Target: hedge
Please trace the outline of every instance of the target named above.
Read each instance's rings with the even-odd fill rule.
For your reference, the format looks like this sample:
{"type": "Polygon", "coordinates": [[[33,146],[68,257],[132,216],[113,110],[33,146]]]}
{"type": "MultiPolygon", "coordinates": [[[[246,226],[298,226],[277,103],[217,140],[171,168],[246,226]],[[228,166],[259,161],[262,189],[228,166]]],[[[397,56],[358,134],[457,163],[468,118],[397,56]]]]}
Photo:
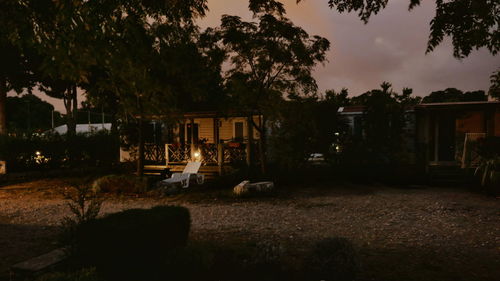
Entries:
{"type": "Polygon", "coordinates": [[[186,208],[175,206],[160,206],[150,209],[132,209],[117,213],[111,214],[102,218],[81,225],[76,233],[76,243],[75,248],[76,258],[86,266],[95,266],[97,270],[110,280],[147,280],[162,275],[161,271],[162,267],[171,252],[186,245],[190,226],[190,214],[186,208]]]}

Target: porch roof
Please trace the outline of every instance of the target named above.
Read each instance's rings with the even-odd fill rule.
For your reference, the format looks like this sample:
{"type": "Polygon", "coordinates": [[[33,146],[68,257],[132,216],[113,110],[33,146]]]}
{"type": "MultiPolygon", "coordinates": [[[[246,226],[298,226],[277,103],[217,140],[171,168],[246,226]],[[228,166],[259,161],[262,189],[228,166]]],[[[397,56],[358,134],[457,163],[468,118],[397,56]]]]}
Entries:
{"type": "MultiPolygon", "coordinates": [[[[169,115],[170,117],[179,118],[218,118],[241,117],[245,117],[249,114],[247,112],[239,111],[189,111],[187,112],[180,113],[176,114],[173,114],[169,115]]],[[[165,118],[168,115],[149,115],[148,118],[152,119],[156,119],[160,120],[165,118]]],[[[260,116],[257,114],[253,114],[253,116],[260,116]]]]}
{"type": "Polygon", "coordinates": [[[432,103],[423,103],[416,106],[416,109],[430,110],[451,109],[493,109],[495,108],[500,109],[500,101],[473,101],[469,102],[454,102],[432,103]]]}

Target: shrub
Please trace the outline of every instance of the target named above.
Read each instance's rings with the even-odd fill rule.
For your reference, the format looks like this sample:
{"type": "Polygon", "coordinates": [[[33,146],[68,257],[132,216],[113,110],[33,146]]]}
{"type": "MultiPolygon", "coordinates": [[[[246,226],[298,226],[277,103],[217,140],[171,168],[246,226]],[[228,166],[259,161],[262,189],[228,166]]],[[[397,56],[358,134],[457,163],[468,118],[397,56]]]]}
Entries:
{"type": "Polygon", "coordinates": [[[85,265],[96,266],[98,271],[111,280],[148,280],[153,279],[160,275],[162,265],[171,251],[186,246],[190,224],[190,217],[189,212],[186,208],[174,206],[159,206],[151,209],[132,209],[110,215],[81,225],[77,231],[76,240],[76,257],[85,265]]]}
{"type": "Polygon", "coordinates": [[[359,263],[357,255],[352,244],[348,239],[336,237],[334,238],[328,238],[317,243],[309,255],[306,259],[306,272],[307,270],[312,280],[326,280],[343,281],[354,280],[359,270],[359,263]]]}
{"type": "Polygon", "coordinates": [[[82,224],[96,219],[100,211],[103,200],[101,198],[98,192],[89,185],[81,184],[75,184],[73,189],[65,194],[65,198],[69,201],[67,204],[71,212],[71,216],[64,217],[61,223],[62,230],[59,238],[61,244],[66,247],[66,249],[69,255],[73,254],[75,250],[76,236],[77,228],[82,224]]]}
{"type": "Polygon", "coordinates": [[[486,191],[491,193],[496,194],[500,193],[500,137],[487,137],[479,141],[477,151],[480,156],[479,164],[475,171],[475,175],[479,177],[480,184],[486,191]]]}
{"type": "Polygon", "coordinates": [[[152,184],[152,179],[149,177],[140,177],[133,175],[109,175],[102,177],[95,180],[92,185],[95,189],[105,193],[142,193],[146,192],[151,188],[152,184]]]}
{"type": "Polygon", "coordinates": [[[83,269],[79,271],[73,272],[59,272],[51,273],[43,275],[36,280],[39,281],[103,281],[98,275],[94,267],[88,269],[83,269]]]}
{"type": "Polygon", "coordinates": [[[6,160],[8,164],[8,170],[12,172],[19,172],[37,170],[44,170],[53,168],[82,167],[87,167],[91,166],[96,167],[111,166],[117,163],[118,158],[119,144],[117,137],[107,132],[99,132],[94,134],[78,134],[70,138],[65,135],[54,134],[38,135],[34,135],[0,136],[0,159],[6,160]]]}

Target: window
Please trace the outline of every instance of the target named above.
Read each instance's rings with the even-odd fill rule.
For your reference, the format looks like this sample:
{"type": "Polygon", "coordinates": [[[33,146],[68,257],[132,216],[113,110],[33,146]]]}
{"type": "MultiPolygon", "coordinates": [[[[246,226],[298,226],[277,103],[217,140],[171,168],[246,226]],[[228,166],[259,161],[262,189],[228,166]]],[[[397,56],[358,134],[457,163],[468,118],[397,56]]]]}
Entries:
{"type": "Polygon", "coordinates": [[[234,140],[237,141],[243,141],[244,135],[244,123],[242,122],[234,122],[234,140]]]}

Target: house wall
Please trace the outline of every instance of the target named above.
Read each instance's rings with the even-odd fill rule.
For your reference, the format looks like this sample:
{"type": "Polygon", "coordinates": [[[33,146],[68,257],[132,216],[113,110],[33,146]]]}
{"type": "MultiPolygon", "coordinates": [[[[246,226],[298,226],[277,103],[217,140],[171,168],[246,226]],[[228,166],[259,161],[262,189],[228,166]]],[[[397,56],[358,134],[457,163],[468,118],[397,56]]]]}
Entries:
{"type": "MultiPolygon", "coordinates": [[[[213,143],[215,142],[214,135],[214,125],[213,118],[195,118],[194,121],[199,127],[199,139],[207,139],[208,144],[209,143],[213,143]]],[[[187,130],[185,130],[186,134],[187,134],[187,130]]]]}
{"type": "Polygon", "coordinates": [[[461,134],[470,133],[482,133],[486,132],[485,124],[485,116],[484,112],[480,111],[470,111],[461,116],[458,116],[456,122],[456,129],[457,133],[461,134]]]}
{"type": "MultiPolygon", "coordinates": [[[[246,140],[248,136],[247,131],[247,123],[245,117],[231,117],[227,118],[219,118],[219,139],[222,141],[227,142],[232,140],[234,136],[234,122],[243,122],[243,135],[246,140]]],[[[214,125],[214,118],[194,118],[194,123],[198,124],[199,136],[199,140],[206,138],[208,143],[215,143],[214,132],[215,134],[214,125]]],[[[259,133],[254,129],[253,131],[254,139],[259,139],[259,133]]],[[[259,123],[258,116],[254,116],[254,122],[259,123]]],[[[184,130],[185,137],[187,140],[187,129],[184,130]]],[[[191,121],[186,120],[185,127],[191,121]]]]}

